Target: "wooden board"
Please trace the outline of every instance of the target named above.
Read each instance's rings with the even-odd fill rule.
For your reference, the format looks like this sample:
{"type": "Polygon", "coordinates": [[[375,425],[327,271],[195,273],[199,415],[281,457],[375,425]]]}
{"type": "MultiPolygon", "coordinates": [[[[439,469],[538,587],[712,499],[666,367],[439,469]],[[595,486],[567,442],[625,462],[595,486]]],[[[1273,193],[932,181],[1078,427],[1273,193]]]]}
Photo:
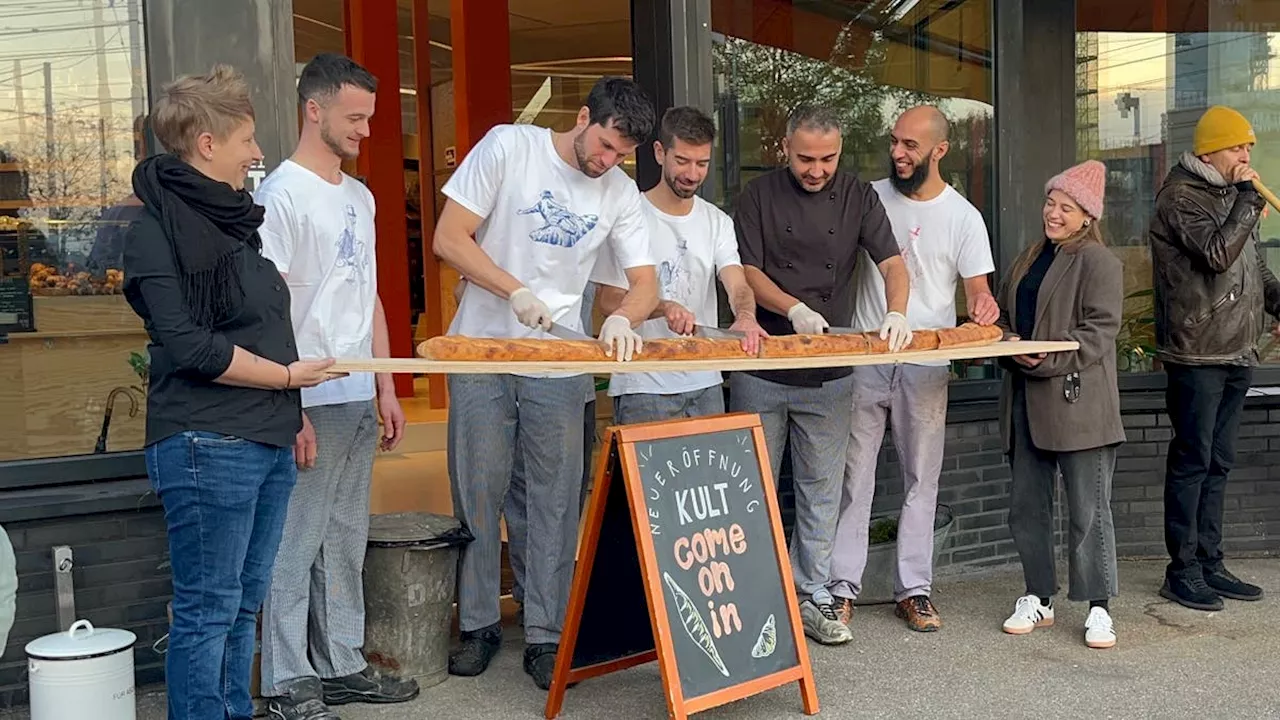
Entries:
{"type": "MultiPolygon", "coordinates": [[[[545,718],[558,717],[568,685],[657,660],[670,719],[685,720],[688,715],[797,682],[805,715],[818,713],[818,699],[800,618],[761,420],[757,414],[736,414],[610,427],[588,506],[582,549],[575,573],[555,670],[545,709],[545,718]]],[[[649,691],[632,703],[654,697],[649,691]]]]}
{"type": "Polygon", "coordinates": [[[704,370],[737,371],[836,367],[987,358],[1078,350],[1078,343],[1062,341],[1002,341],[987,345],[952,349],[869,355],[839,355],[798,358],[748,358],[729,360],[644,361],[638,358],[626,363],[610,360],[586,362],[515,362],[509,363],[491,362],[435,361],[413,358],[399,358],[356,360],[341,360],[333,367],[336,372],[365,372],[431,374],[558,372],[577,372],[599,374],[612,374],[632,372],[674,372],[704,370]]]}

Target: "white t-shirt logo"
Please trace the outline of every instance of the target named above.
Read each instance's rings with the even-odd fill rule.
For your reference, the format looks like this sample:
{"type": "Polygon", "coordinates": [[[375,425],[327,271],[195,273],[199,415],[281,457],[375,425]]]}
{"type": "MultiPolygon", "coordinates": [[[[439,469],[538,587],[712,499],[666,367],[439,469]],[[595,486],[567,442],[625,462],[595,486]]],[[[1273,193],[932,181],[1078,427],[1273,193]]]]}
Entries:
{"type": "Polygon", "coordinates": [[[683,306],[688,307],[692,289],[685,265],[685,257],[688,250],[687,241],[682,237],[676,236],[676,253],[669,259],[663,260],[658,269],[660,289],[660,297],[677,303],[683,306]]]}
{"type": "Polygon", "coordinates": [[[335,263],[338,268],[351,268],[345,282],[364,285],[366,279],[364,271],[368,264],[368,260],[365,243],[359,239],[356,233],[357,215],[355,207],[348,203],[344,208],[344,227],[336,244],[337,248],[335,263]]]}
{"type": "Polygon", "coordinates": [[[516,210],[519,215],[539,214],[545,222],[543,226],[532,231],[529,235],[533,241],[559,247],[572,248],[595,227],[599,219],[596,214],[578,215],[556,200],[551,190],[543,190],[538,201],[532,207],[516,210]]]}
{"type": "Polygon", "coordinates": [[[919,225],[914,225],[910,229],[904,243],[900,247],[901,253],[908,270],[909,279],[913,285],[917,284],[923,275],[923,271],[918,251],[918,245],[923,228],[919,225]]]}

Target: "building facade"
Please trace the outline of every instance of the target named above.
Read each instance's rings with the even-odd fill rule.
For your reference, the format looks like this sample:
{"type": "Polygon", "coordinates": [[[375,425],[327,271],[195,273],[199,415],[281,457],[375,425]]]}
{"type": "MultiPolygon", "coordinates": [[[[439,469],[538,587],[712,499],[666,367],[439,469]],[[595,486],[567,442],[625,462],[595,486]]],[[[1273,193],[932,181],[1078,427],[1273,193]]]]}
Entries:
{"type": "MultiPolygon", "coordinates": [[[[237,66],[253,86],[265,175],[291,152],[297,137],[295,82],[301,66],[319,51],[347,52],[375,72],[381,84],[372,137],[350,171],[368,183],[377,198],[379,277],[397,356],[449,326],[455,276],[431,255],[430,240],[444,182],[470,147],[496,123],[525,122],[566,129],[594,80],[605,74],[632,75],[651,91],[659,108],[692,104],[714,115],[720,132],[705,197],[730,211],[744,183],[778,163],[786,115],[801,101],[822,101],[841,109],[846,128],[842,167],[873,179],[887,174],[887,131],[901,108],[935,102],[953,122],[951,149],[941,165],[945,178],[980,210],[989,228],[999,278],[1023,246],[1039,241],[1043,181],[1069,165],[1091,157],[1108,165],[1106,237],[1126,266],[1126,316],[1117,348],[1128,442],[1121,450],[1113,504],[1121,555],[1161,555],[1162,462],[1171,434],[1163,402],[1163,375],[1151,358],[1150,264],[1145,231],[1162,177],[1187,147],[1198,114],[1211,104],[1231,104],[1251,119],[1259,139],[1254,163],[1264,180],[1280,175],[1280,3],[1256,0],[228,0],[69,0],[12,10],[0,88],[0,516],[17,552],[20,583],[18,617],[0,664],[0,707],[26,702],[24,643],[58,628],[53,547],[70,546],[76,616],[136,632],[138,683],[161,681],[169,583],[164,519],[145,475],[141,450],[147,373],[145,334],[119,294],[122,232],[137,210],[128,179],[136,161],[157,149],[146,122],[149,100],[166,82],[223,61],[237,66]]],[[[1010,477],[996,428],[998,370],[987,362],[954,366],[941,500],[955,516],[941,558],[942,574],[1017,562],[1005,524],[1010,477]]],[[[1228,553],[1280,553],[1280,401],[1265,389],[1280,382],[1269,348],[1244,420],[1228,501],[1228,553]]],[[[448,406],[441,377],[397,379],[412,426],[404,448],[377,463],[373,510],[448,510],[442,422],[448,406]]],[[[902,493],[891,443],[885,443],[876,508],[895,509],[902,493]]],[[[658,180],[652,154],[644,145],[624,167],[644,189],[658,180]]],[[[1263,220],[1264,249],[1273,268],[1280,267],[1280,214],[1263,220]]]]}

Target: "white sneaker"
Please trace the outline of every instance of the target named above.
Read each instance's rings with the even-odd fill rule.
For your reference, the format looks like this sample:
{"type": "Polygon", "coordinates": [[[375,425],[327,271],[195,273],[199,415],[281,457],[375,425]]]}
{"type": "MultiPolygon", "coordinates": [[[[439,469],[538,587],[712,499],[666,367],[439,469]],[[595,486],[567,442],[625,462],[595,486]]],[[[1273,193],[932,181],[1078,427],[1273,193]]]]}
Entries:
{"type": "Polygon", "coordinates": [[[1092,607],[1085,623],[1085,642],[1088,647],[1098,649],[1112,648],[1116,642],[1116,636],[1112,619],[1107,610],[1101,607],[1092,607]]]}
{"type": "Polygon", "coordinates": [[[1042,605],[1039,598],[1034,595],[1026,595],[1016,601],[1014,613],[1004,622],[1002,630],[1007,633],[1018,635],[1027,634],[1036,628],[1053,626],[1054,622],[1054,609],[1050,606],[1042,605]]]}

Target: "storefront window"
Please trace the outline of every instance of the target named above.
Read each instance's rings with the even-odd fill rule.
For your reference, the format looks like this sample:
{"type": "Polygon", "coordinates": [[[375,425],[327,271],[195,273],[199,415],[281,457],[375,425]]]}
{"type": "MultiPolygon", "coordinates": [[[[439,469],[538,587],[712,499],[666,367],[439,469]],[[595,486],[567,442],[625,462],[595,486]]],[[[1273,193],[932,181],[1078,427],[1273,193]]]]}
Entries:
{"type": "MultiPolygon", "coordinates": [[[[1280,177],[1280,60],[1280,4],[1271,0],[1203,0],[1160,3],[1132,0],[1080,0],[1077,5],[1077,151],[1080,159],[1097,159],[1107,164],[1107,211],[1103,221],[1104,236],[1125,265],[1125,316],[1117,346],[1120,369],[1138,373],[1153,370],[1154,332],[1151,301],[1152,271],[1147,232],[1154,213],[1156,193],[1184,151],[1191,149],[1193,130],[1204,109],[1219,104],[1233,107],[1250,120],[1258,139],[1251,162],[1265,182],[1280,177]]],[[[1273,270],[1280,269],[1280,215],[1273,211],[1261,223],[1261,238],[1266,261],[1273,270]]]]}
{"type": "MultiPolygon", "coordinates": [[[[888,176],[888,134],[899,113],[923,102],[937,105],[951,122],[950,151],[940,164],[943,177],[976,206],[991,229],[995,210],[994,195],[992,17],[992,0],[927,0],[885,3],[717,0],[712,3],[713,67],[719,128],[712,198],[730,211],[746,182],[785,162],[781,144],[789,114],[802,103],[825,103],[843,114],[844,141],[841,167],[871,181],[888,176]]],[[[958,378],[994,377],[994,364],[956,364],[954,371],[958,378]]],[[[961,292],[956,306],[963,315],[965,306],[961,292]]]]}
{"type": "Polygon", "coordinates": [[[126,228],[142,207],[131,192],[131,173],[137,161],[146,155],[147,98],[141,0],[61,4],[56,12],[36,9],[7,14],[3,59],[9,63],[0,84],[0,409],[0,461],[140,449],[144,435],[147,335],[122,296],[122,244],[126,228]]]}

